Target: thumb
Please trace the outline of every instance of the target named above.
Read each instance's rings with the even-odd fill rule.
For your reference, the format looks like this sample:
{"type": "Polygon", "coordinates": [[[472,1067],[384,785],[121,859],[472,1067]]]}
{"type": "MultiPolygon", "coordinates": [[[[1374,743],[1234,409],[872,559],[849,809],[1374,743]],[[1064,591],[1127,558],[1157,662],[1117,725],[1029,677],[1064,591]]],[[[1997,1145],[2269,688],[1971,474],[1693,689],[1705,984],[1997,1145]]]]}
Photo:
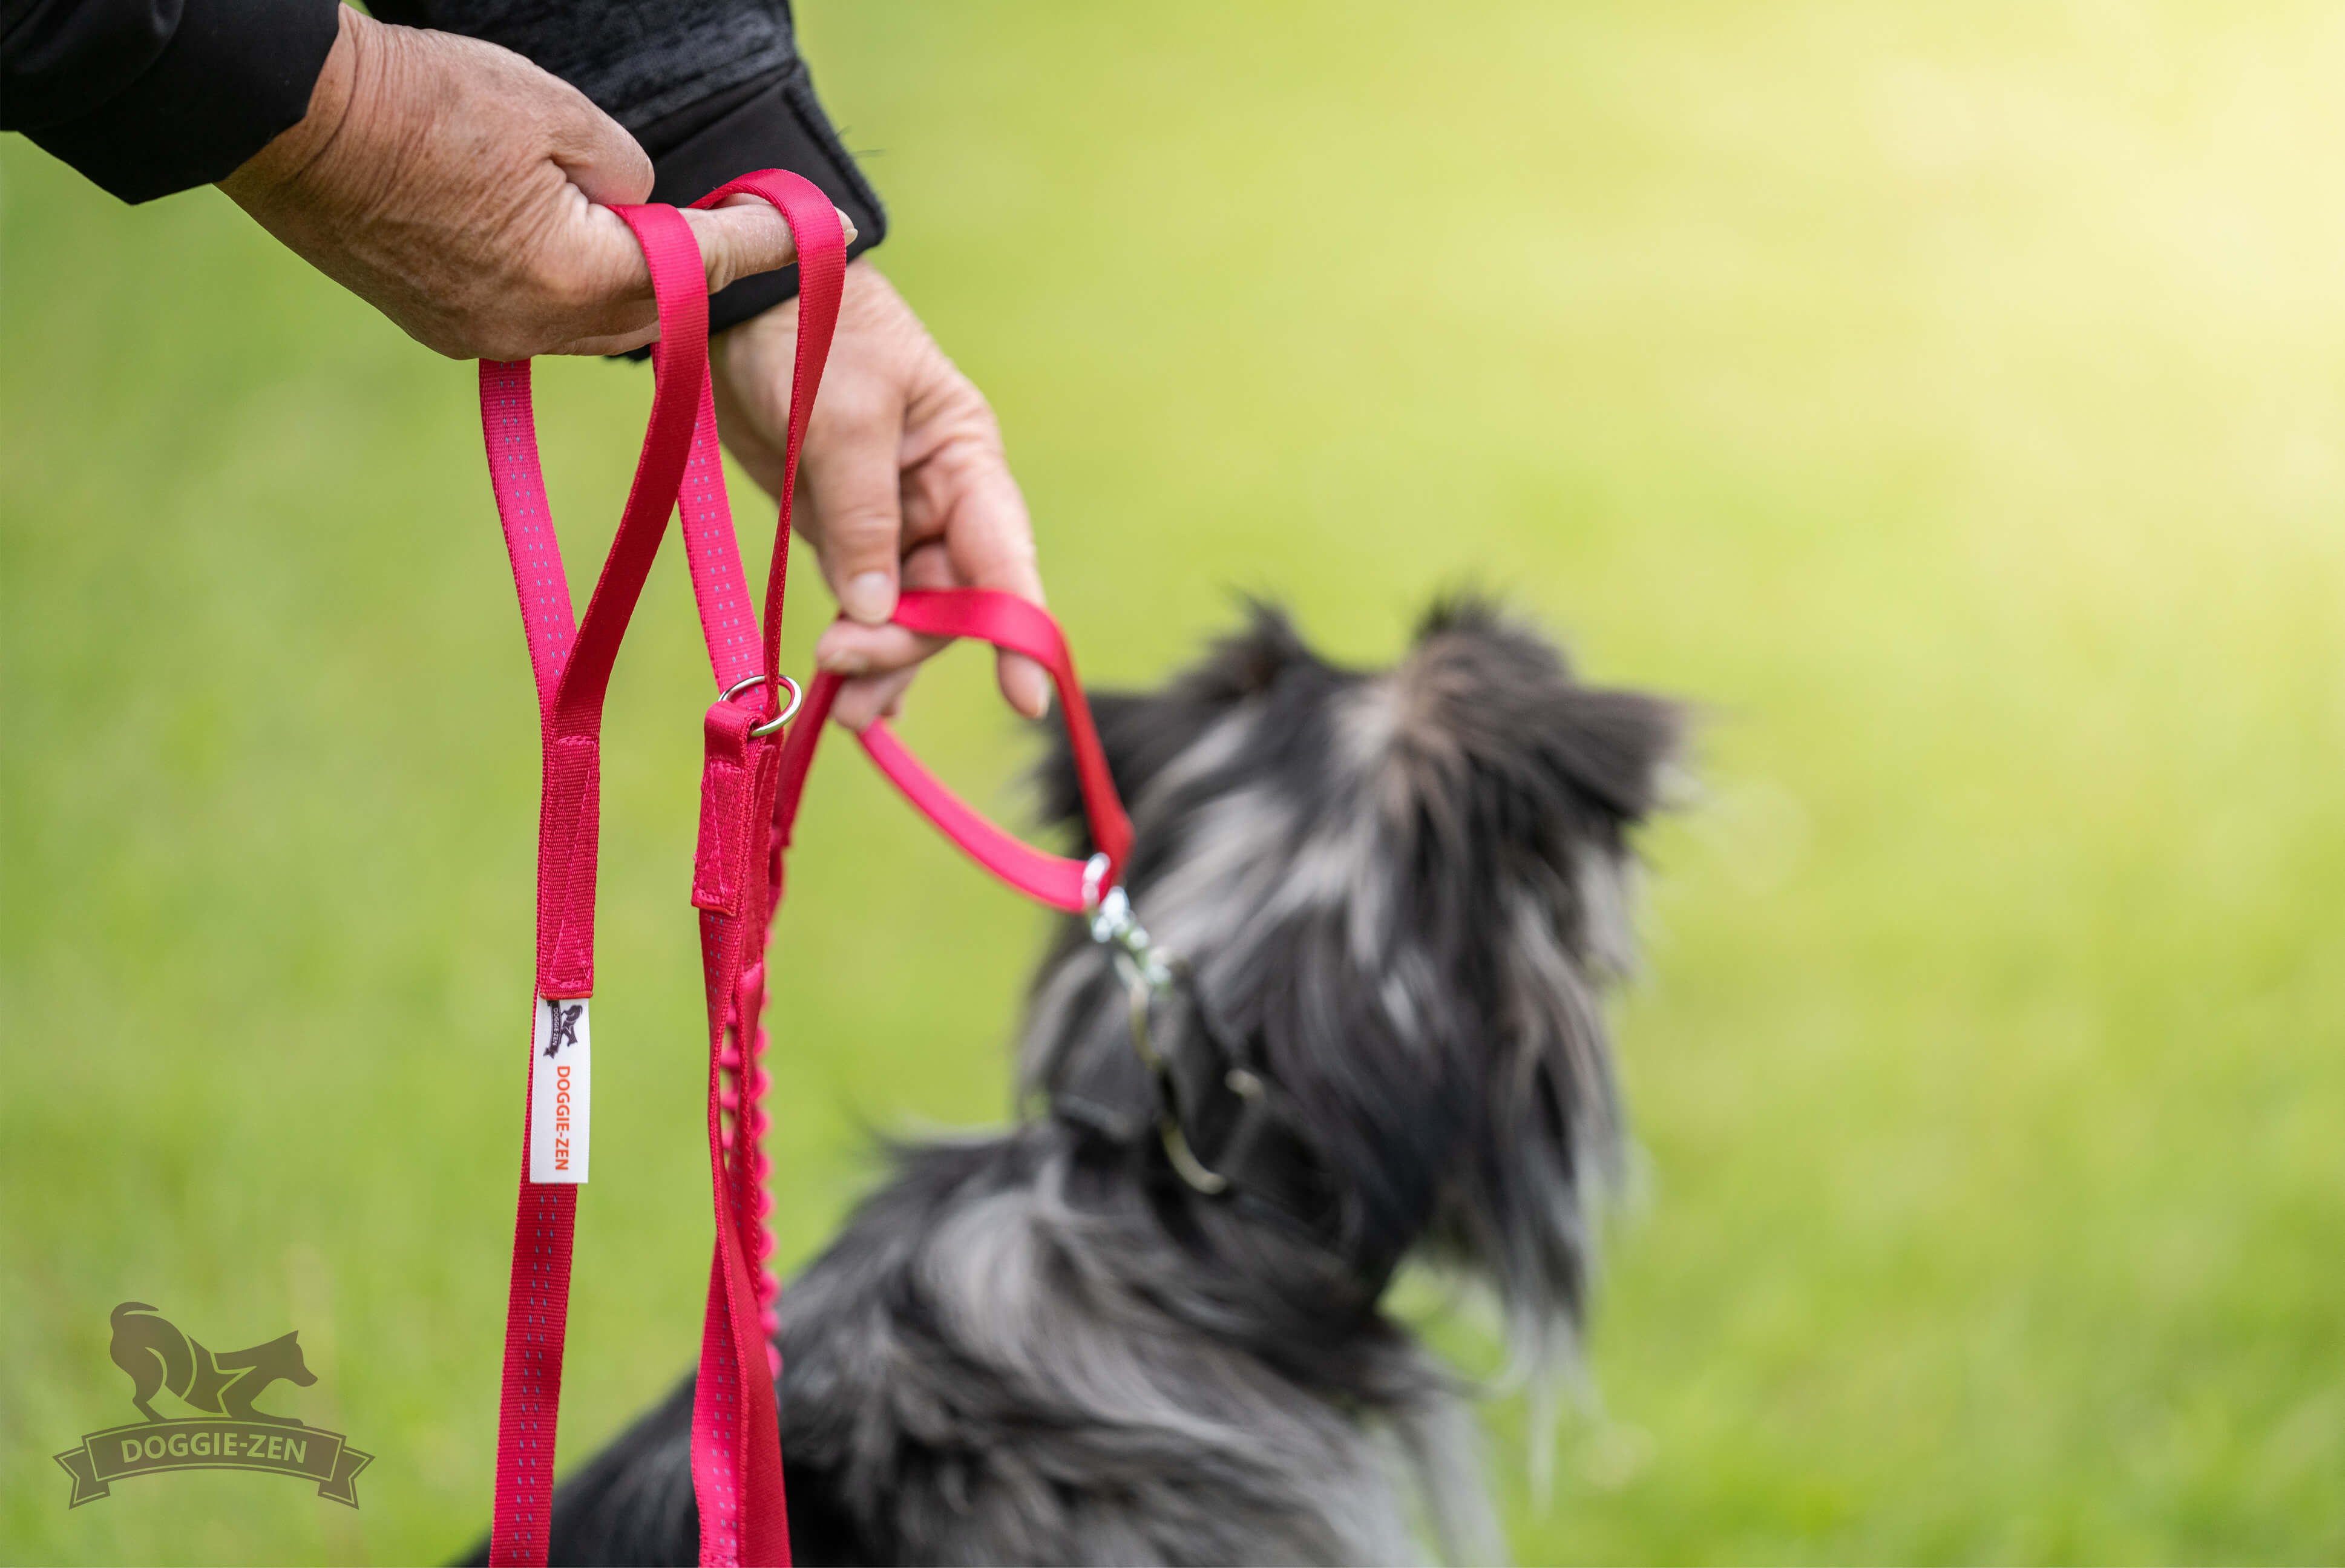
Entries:
{"type": "Polygon", "coordinates": [[[655,174],[651,159],[631,135],[567,83],[546,78],[544,95],[553,98],[556,121],[550,137],[550,159],[590,202],[604,206],[639,203],[649,199],[655,174]]]}
{"type": "MultiPolygon", "coordinates": [[[[777,209],[756,196],[741,192],[714,209],[684,209],[684,218],[692,226],[706,265],[708,290],[712,294],[741,278],[790,265],[797,260],[796,245],[788,225],[777,209]]],[[[842,211],[839,216],[847,242],[851,244],[857,234],[852,223],[842,211]]]]}

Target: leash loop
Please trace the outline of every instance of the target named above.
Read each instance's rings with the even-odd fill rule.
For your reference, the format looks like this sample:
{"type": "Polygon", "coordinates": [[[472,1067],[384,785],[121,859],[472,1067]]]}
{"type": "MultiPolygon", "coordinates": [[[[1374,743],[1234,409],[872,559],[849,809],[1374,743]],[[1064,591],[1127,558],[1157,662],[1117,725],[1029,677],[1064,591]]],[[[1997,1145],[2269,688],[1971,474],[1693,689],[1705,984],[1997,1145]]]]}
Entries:
{"type": "MultiPolygon", "coordinates": [[[[1046,611],[1006,594],[983,589],[909,591],[901,596],[895,620],[911,629],[945,636],[974,636],[1035,658],[1050,672],[1059,693],[1086,816],[1098,849],[1083,861],[1045,854],[1007,834],[968,806],[931,774],[882,722],[875,721],[859,738],[867,752],[912,805],[970,858],[1017,890],[1084,919],[1091,938],[1108,949],[1126,988],[1132,1044],[1155,1082],[1159,1137],[1174,1171],[1193,1190],[1211,1196],[1227,1193],[1232,1183],[1196,1156],[1183,1127],[1181,1090],[1172,1064],[1153,1044],[1151,1021],[1156,1002],[1191,982],[1186,963],[1152,942],[1119,878],[1132,844],[1132,830],[1062,634],[1046,611]]],[[[786,750],[777,810],[783,846],[822,726],[841,681],[827,671],[816,678],[807,716],[786,750]]],[[[1260,1077],[1234,1064],[1224,1075],[1224,1088],[1248,1105],[1263,1100],[1265,1091],[1260,1077]]]]}
{"type": "Polygon", "coordinates": [[[644,249],[662,331],[654,351],[654,403],[621,522],[582,621],[575,616],[549,514],[532,408],[528,361],[482,361],[479,372],[485,450],[539,696],[543,771],[538,854],[535,999],[502,1374],[492,1563],[540,1564],[545,1563],[578,1185],[587,1177],[590,1118],[588,999],[592,996],[602,708],[613,665],[685,477],[699,407],[708,403],[705,271],[692,230],[671,207],[614,208],[644,249]]]}
{"type": "Polygon", "coordinates": [[[800,309],[784,483],[762,629],[751,606],[726,497],[708,363],[706,280],[697,245],[681,213],[665,205],[613,208],[643,246],[659,313],[652,416],[620,525],[583,620],[575,616],[548,512],[525,361],[480,364],[483,436],[538,692],[543,759],[539,842],[536,1013],[507,1316],[492,1563],[545,1563],[577,1189],[584,1180],[602,709],[613,665],[671,513],[680,512],[695,594],[721,697],[707,718],[701,856],[695,869],[694,902],[701,911],[710,1019],[707,1126],[716,1232],[695,1404],[693,1470],[704,1563],[735,1568],[789,1563],[775,1390],[777,1285],[770,1272],[763,1056],[764,948],[778,891],[766,873],[779,865],[770,824],[780,748],[770,740],[798,709],[804,693],[776,669],[794,474],[838,311],[845,263],[839,216],[816,186],[774,169],[736,179],[694,205],[706,208],[743,191],[772,202],[790,224],[800,253],[800,309]],[[766,711],[747,713],[734,699],[765,687],[766,711]]]}
{"type": "MultiPolygon", "coordinates": [[[[1007,593],[981,589],[909,590],[900,595],[893,620],[909,629],[939,637],[974,637],[1033,658],[1050,673],[1058,694],[1093,844],[1109,860],[1103,881],[1112,885],[1130,853],[1132,833],[1063,636],[1048,611],[1007,593]]],[[[882,721],[874,721],[858,738],[867,754],[913,806],[977,863],[1017,890],[1071,914],[1085,909],[1086,863],[1034,849],[994,825],[934,777],[882,721]]],[[[812,757],[843,677],[825,670],[808,689],[803,715],[786,748],[776,822],[786,848],[812,757]]]]}
{"type": "Polygon", "coordinates": [[[701,829],[691,899],[700,915],[709,1036],[706,1124],[716,1231],[693,1410],[692,1469],[703,1563],[717,1568],[790,1563],[777,1397],[779,1283],[771,1268],[769,1160],[765,1152],[767,1032],[758,1022],[766,998],[765,956],[781,891],[774,811],[784,730],[805,699],[800,686],[777,669],[778,635],[785,602],[795,476],[844,290],[845,239],[838,214],[817,187],[796,175],[768,169],[732,181],[693,204],[705,209],[745,191],[774,205],[792,229],[799,256],[798,322],[782,479],[762,625],[750,606],[723,482],[712,395],[704,394],[695,440],[695,473],[680,496],[705,638],[722,697],[706,714],[701,829]],[[735,699],[763,687],[766,711],[749,714],[735,699]]]}

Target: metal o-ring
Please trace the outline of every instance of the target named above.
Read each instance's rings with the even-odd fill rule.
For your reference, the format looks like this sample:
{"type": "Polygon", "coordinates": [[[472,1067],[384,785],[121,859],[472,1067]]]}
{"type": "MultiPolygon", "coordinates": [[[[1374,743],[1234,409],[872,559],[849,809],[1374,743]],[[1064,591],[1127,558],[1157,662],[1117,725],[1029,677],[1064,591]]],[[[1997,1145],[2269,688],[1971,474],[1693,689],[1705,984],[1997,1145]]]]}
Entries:
{"type": "Polygon", "coordinates": [[[797,712],[803,701],[803,690],[793,678],[785,674],[774,677],[788,689],[789,699],[783,711],[774,718],[752,728],[748,733],[754,737],[766,737],[782,728],[797,712]]]}
{"type": "Polygon", "coordinates": [[[722,692],[720,700],[731,701],[741,694],[764,683],[767,677],[762,674],[756,674],[738,681],[722,692]]]}

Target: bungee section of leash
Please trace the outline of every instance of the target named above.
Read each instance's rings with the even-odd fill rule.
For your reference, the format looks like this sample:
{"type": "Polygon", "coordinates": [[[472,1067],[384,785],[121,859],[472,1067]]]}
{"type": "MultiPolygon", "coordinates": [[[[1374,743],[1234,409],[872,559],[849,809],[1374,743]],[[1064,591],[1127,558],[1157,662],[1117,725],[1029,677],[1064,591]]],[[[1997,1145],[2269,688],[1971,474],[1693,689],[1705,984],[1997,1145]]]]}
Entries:
{"type": "MultiPolygon", "coordinates": [[[[776,667],[787,571],[791,483],[784,483],[762,628],[750,603],[725,496],[707,365],[706,277],[690,228],[672,207],[615,208],[644,247],[659,312],[653,413],[620,528],[583,623],[574,623],[539,463],[526,362],[481,365],[484,439],[539,693],[544,758],[540,827],[537,993],[501,1399],[492,1563],[545,1563],[577,1186],[586,1179],[591,1117],[589,1053],[601,709],[614,659],[671,512],[680,512],[697,605],[721,696],[708,714],[701,849],[693,882],[707,971],[710,1030],[707,1127],[716,1235],[695,1403],[693,1471],[704,1563],[787,1563],[789,1560],[774,1386],[777,1285],[769,1268],[763,1069],[764,942],[777,900],[767,874],[779,861],[768,839],[781,735],[804,697],[776,667]],[[738,700],[762,687],[769,701],[760,711],[738,700]]],[[[845,243],[838,214],[818,189],[796,175],[766,170],[730,183],[695,205],[707,207],[743,191],[773,202],[791,225],[798,247],[802,306],[785,468],[792,481],[838,310],[845,243]]]]}
{"type": "MultiPolygon", "coordinates": [[[[695,207],[746,191],[772,202],[790,222],[800,249],[800,321],[776,537],[761,616],[752,606],[726,497],[707,362],[706,278],[688,224],[666,206],[615,209],[644,245],[660,313],[653,412],[623,521],[583,622],[574,622],[537,454],[527,362],[481,365],[484,438],[539,692],[544,760],[540,826],[537,1001],[505,1341],[492,1563],[543,1565],[550,1544],[552,1485],[577,1188],[586,1178],[591,1118],[589,1056],[601,708],[614,660],[671,511],[678,513],[717,697],[706,716],[701,821],[691,896],[701,923],[709,1031],[706,1125],[716,1232],[694,1404],[692,1468],[704,1564],[787,1564],[789,1553],[776,1396],[778,1285],[770,1265],[766,1054],[766,946],[810,763],[841,681],[827,671],[804,688],[777,668],[797,467],[838,310],[845,240],[830,202],[799,177],[768,170],[727,184],[695,207]]],[[[934,778],[881,721],[858,737],[865,751],[911,804],[989,872],[1030,897],[1084,918],[1129,988],[1134,1046],[1155,1077],[1164,1150],[1184,1183],[1211,1196],[1232,1185],[1197,1158],[1183,1134],[1174,1074],[1151,1036],[1151,1006],[1189,981],[1185,965],[1151,942],[1120,882],[1133,835],[1061,629],[1045,610],[1005,593],[969,589],[904,592],[893,619],[932,637],[976,637],[1037,659],[1056,685],[1095,853],[1083,862],[1036,850],[991,824],[934,778]]]]}

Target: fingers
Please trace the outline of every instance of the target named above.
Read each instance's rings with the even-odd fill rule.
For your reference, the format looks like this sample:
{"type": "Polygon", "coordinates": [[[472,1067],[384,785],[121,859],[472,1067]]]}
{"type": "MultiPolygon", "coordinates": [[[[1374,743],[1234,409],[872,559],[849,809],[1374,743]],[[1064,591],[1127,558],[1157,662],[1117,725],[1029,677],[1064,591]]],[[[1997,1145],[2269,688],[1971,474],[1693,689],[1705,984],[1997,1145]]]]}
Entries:
{"type": "Polygon", "coordinates": [[[919,671],[918,665],[887,674],[849,680],[842,686],[832,708],[832,717],[845,728],[859,733],[879,718],[893,718],[900,712],[904,695],[919,671]]]}
{"type": "Polygon", "coordinates": [[[828,626],[818,639],[816,652],[817,667],[852,677],[888,672],[924,660],[948,645],[949,641],[921,636],[892,623],[873,627],[843,617],[828,626]]]}
{"type": "MultiPolygon", "coordinates": [[[[655,341],[659,336],[649,272],[640,245],[630,229],[607,206],[579,200],[568,224],[570,260],[584,300],[563,315],[571,335],[556,345],[533,351],[564,354],[604,355],[625,352],[655,341]]],[[[685,209],[681,214],[694,231],[712,294],[740,278],[790,264],[797,259],[793,234],[777,209],[756,197],[741,195],[712,211],[685,209]]],[[[850,242],[855,229],[841,213],[842,225],[850,242]]]]}
{"type": "Polygon", "coordinates": [[[655,322],[634,332],[599,335],[572,340],[543,351],[553,354],[587,357],[613,356],[645,347],[657,340],[659,332],[655,322]]]}
{"type": "Polygon", "coordinates": [[[647,153],[624,127],[569,83],[540,72],[516,73],[515,89],[547,101],[543,113],[550,119],[548,157],[590,202],[604,207],[648,201],[654,184],[654,166],[647,153]]]}
{"type": "MultiPolygon", "coordinates": [[[[426,346],[452,356],[515,359],[548,351],[613,352],[647,343],[657,332],[650,278],[638,245],[612,209],[649,199],[655,181],[652,161],[633,137],[576,88],[511,51],[475,38],[377,23],[345,6],[337,40],[311,93],[309,112],[220,182],[225,191],[274,235],[375,305],[426,346]]],[[[712,290],[797,259],[787,223],[766,202],[746,195],[716,211],[688,213],[712,290]]]]}
{"type": "Polygon", "coordinates": [[[683,215],[698,243],[711,295],[741,277],[768,270],[795,262],[797,254],[790,229],[779,212],[769,205],[753,198],[745,203],[733,202],[713,210],[685,209],[683,215]]]}
{"type": "MultiPolygon", "coordinates": [[[[898,626],[869,626],[842,618],[831,624],[817,645],[817,664],[846,673],[867,672],[843,685],[832,710],[844,726],[858,732],[878,717],[893,718],[901,708],[903,697],[925,659],[949,645],[950,640],[918,636],[898,626]]],[[[943,545],[933,543],[916,548],[903,562],[901,572],[904,586],[928,590],[952,585],[951,568],[943,545]]]]}
{"type": "Polygon", "coordinates": [[[902,416],[901,394],[893,388],[867,384],[840,404],[817,402],[802,463],[801,491],[818,498],[818,527],[814,538],[824,575],[846,616],[868,627],[883,625],[893,612],[898,594],[901,522],[898,458],[902,416]]]}
{"type": "MultiPolygon", "coordinates": [[[[999,426],[981,394],[941,353],[911,311],[868,261],[850,265],[838,336],[807,436],[795,496],[797,528],[817,548],[822,572],[843,613],[816,644],[817,667],[848,678],[834,710],[842,722],[858,728],[898,701],[912,667],[945,645],[889,623],[901,588],[972,585],[1009,592],[1039,605],[1043,599],[1027,509],[1003,455],[999,426]]],[[[770,492],[780,488],[796,325],[795,311],[784,306],[726,332],[716,354],[717,412],[726,444],[770,492]]],[[[1020,655],[1002,655],[997,677],[1010,706],[1033,718],[1047,712],[1052,689],[1046,670],[1020,655]]]]}
{"type": "MultiPolygon", "coordinates": [[[[685,209],[683,215],[694,229],[706,270],[708,290],[712,294],[739,279],[792,264],[797,260],[797,249],[788,225],[776,207],[755,196],[742,192],[711,210],[685,209]]],[[[846,241],[851,245],[857,233],[851,219],[838,212],[846,241]]]]}
{"type": "MultiPolygon", "coordinates": [[[[948,541],[956,576],[978,586],[1009,592],[1039,606],[1044,603],[1028,511],[999,446],[990,446],[966,466],[948,541]]],[[[1024,716],[1037,719],[1048,711],[1052,689],[1049,675],[1041,665],[1024,656],[1004,650],[997,657],[997,681],[1005,701],[1024,716]]]]}
{"type": "Polygon", "coordinates": [[[1000,649],[997,657],[997,684],[1005,700],[1026,718],[1039,719],[1048,712],[1053,689],[1049,674],[1042,666],[1023,655],[1000,649]]]}
{"type": "Polygon", "coordinates": [[[650,273],[644,253],[632,230],[610,207],[588,201],[583,192],[567,186],[548,200],[556,214],[554,229],[540,245],[540,264],[534,272],[545,336],[563,344],[561,351],[537,349],[533,351],[623,351],[656,340],[659,332],[650,273]]]}
{"type": "MultiPolygon", "coordinates": [[[[841,616],[827,626],[817,642],[816,656],[817,667],[854,677],[886,677],[914,667],[950,645],[950,639],[921,636],[891,622],[873,626],[841,616]]],[[[899,565],[900,585],[917,588],[939,588],[953,585],[951,569],[942,544],[933,543],[915,548],[899,565]]],[[[867,687],[869,682],[858,679],[849,684],[867,687]]]]}

